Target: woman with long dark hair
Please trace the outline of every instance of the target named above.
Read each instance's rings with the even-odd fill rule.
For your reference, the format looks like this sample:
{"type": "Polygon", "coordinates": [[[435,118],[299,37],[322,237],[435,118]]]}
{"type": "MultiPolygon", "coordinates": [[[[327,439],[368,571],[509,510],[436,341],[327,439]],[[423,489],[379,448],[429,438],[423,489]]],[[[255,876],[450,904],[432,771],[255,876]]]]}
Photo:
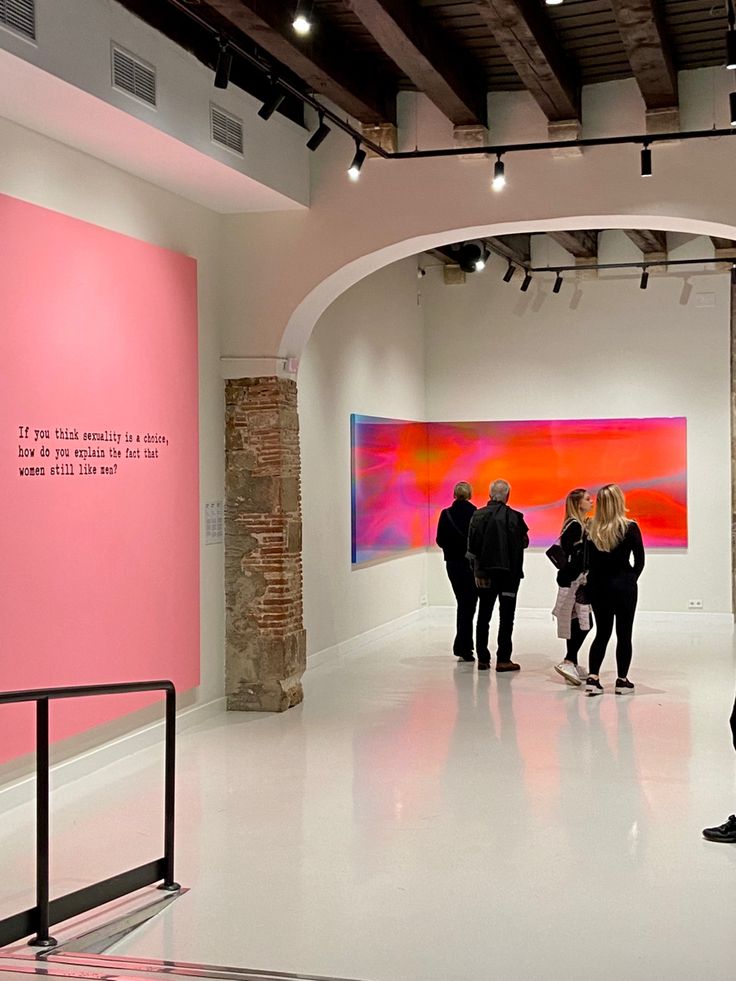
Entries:
{"type": "Polygon", "coordinates": [[[615,687],[616,695],[633,694],[635,685],[627,679],[632,657],[632,631],[638,596],[637,583],[645,564],[645,556],[641,533],[637,523],[627,518],[624,493],[617,484],[609,484],[601,488],[596,497],[596,510],[589,527],[590,538],[588,588],[596,623],[596,634],[591,647],[589,659],[589,673],[585,688],[586,694],[593,696],[603,693],[599,673],[614,626],[616,630],[616,648],[617,676],[615,687]]]}

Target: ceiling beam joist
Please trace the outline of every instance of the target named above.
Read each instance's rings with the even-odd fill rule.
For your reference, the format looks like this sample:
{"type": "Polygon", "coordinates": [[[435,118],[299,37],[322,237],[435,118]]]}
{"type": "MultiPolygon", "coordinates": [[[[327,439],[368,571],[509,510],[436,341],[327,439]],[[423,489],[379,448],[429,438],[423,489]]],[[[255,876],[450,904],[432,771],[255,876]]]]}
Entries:
{"type": "Polygon", "coordinates": [[[633,72],[648,110],[670,108],[678,106],[678,91],[677,74],[671,47],[656,3],[651,0],[610,0],[623,43],[633,72]]]}
{"type": "Polygon", "coordinates": [[[525,267],[531,262],[531,236],[528,232],[487,238],[485,240],[489,249],[512,263],[525,267]]]}
{"type": "Polygon", "coordinates": [[[524,84],[550,121],[580,120],[579,88],[570,67],[570,60],[566,57],[538,0],[474,0],[472,5],[493,34],[497,42],[524,84]]]}
{"type": "Polygon", "coordinates": [[[597,257],[598,251],[598,231],[550,231],[546,234],[577,259],[593,259],[597,257]]]}
{"type": "Polygon", "coordinates": [[[342,0],[345,6],[355,14],[387,55],[440,110],[455,125],[487,125],[486,93],[487,85],[485,75],[469,53],[457,48],[447,33],[438,29],[429,18],[423,8],[408,0],[342,0]]]}
{"type": "Polygon", "coordinates": [[[733,240],[711,236],[711,242],[713,243],[714,249],[721,251],[736,250],[736,244],[733,240]]]}
{"type": "Polygon", "coordinates": [[[366,65],[364,70],[356,57],[347,55],[344,45],[324,26],[307,42],[300,40],[291,27],[295,5],[284,0],[207,0],[205,5],[217,12],[269,54],[295,72],[314,93],[328,98],[362,123],[396,122],[395,94],[387,90],[366,65]]]}
{"type": "Polygon", "coordinates": [[[652,230],[638,229],[625,230],[625,233],[634,244],[644,255],[651,254],[667,254],[667,241],[665,232],[652,230]]]}

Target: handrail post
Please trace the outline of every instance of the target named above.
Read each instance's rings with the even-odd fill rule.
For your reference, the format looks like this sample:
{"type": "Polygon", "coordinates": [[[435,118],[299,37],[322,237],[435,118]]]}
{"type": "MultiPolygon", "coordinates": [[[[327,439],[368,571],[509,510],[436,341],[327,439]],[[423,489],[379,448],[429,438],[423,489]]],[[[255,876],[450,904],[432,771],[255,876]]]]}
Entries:
{"type": "Polygon", "coordinates": [[[174,879],[174,847],[175,825],[175,758],[176,736],[176,693],[173,687],[166,689],[165,756],[165,797],[164,820],[164,849],[165,877],[160,889],[173,892],[180,890],[181,886],[174,879]]]}
{"type": "Polygon", "coordinates": [[[36,901],[37,935],[29,941],[30,946],[52,947],[57,945],[57,941],[49,935],[49,734],[49,702],[47,698],[40,698],[36,703],[36,761],[37,777],[36,800],[36,901]]]}

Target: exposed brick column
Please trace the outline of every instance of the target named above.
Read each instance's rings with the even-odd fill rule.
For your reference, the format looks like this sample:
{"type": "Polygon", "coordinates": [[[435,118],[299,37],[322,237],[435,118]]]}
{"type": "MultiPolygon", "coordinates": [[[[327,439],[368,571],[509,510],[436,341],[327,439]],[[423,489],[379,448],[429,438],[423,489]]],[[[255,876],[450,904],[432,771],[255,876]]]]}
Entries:
{"type": "Polygon", "coordinates": [[[250,711],[283,711],[303,700],[301,680],[306,664],[305,631],[303,627],[300,471],[296,382],[271,376],[230,380],[226,382],[225,581],[226,608],[226,688],[228,709],[250,711]]]}

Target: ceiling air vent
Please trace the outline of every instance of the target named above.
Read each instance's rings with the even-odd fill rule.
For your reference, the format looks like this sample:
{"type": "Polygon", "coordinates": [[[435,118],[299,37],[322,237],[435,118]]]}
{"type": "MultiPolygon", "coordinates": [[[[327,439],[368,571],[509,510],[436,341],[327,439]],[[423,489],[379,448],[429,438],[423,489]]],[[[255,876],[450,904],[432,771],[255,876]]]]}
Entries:
{"type": "Polygon", "coordinates": [[[0,0],[0,25],[28,39],[36,41],[35,4],[35,0],[0,0]]]}
{"type": "Polygon", "coordinates": [[[112,46],[112,83],[114,88],[121,90],[150,106],[156,107],[156,73],[154,68],[119,47],[112,46]]]}
{"type": "Polygon", "coordinates": [[[211,138],[213,142],[231,151],[243,155],[243,126],[242,121],[212,104],[210,108],[211,130],[211,138]]]}

